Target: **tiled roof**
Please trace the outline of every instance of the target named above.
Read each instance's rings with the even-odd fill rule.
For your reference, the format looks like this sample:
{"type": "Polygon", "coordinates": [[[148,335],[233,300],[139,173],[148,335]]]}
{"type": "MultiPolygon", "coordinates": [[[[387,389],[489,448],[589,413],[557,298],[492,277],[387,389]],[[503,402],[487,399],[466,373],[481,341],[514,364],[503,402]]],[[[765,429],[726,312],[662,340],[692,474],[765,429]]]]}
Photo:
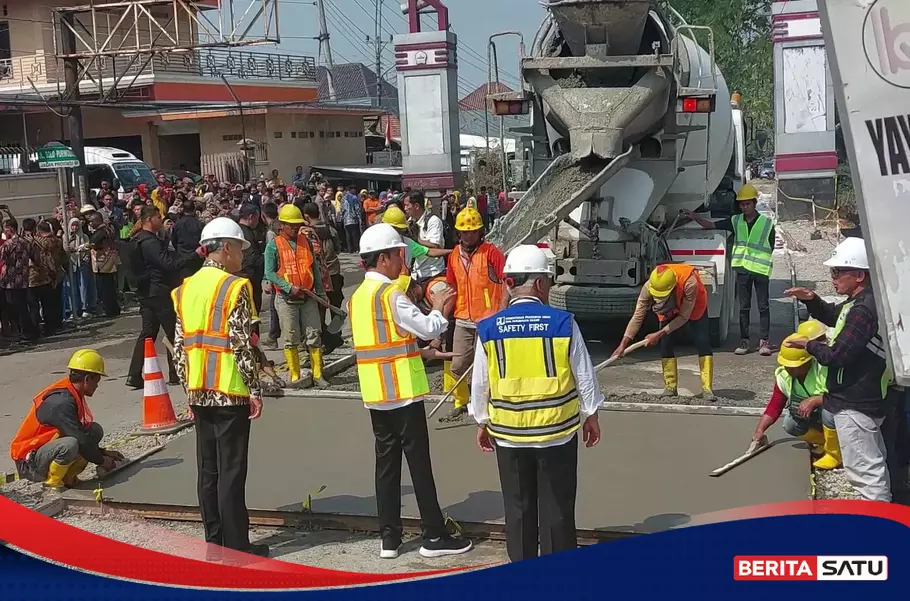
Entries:
{"type": "MultiPolygon", "coordinates": [[[[361,63],[348,63],[344,64],[335,64],[332,71],[332,79],[336,94],[336,101],[344,103],[353,103],[374,106],[378,106],[377,83],[378,79],[373,71],[361,63]]],[[[386,81],[382,82],[382,108],[398,113],[398,93],[397,88],[386,81]]],[[[324,67],[318,67],[317,72],[319,98],[324,101],[328,101],[330,97],[328,83],[328,69],[324,67]]]]}
{"type": "Polygon", "coordinates": [[[492,93],[510,92],[514,90],[504,84],[494,82],[491,86],[487,84],[482,85],[462,99],[459,103],[460,110],[468,110],[472,111],[477,110],[483,111],[487,105],[487,94],[492,93]]]}

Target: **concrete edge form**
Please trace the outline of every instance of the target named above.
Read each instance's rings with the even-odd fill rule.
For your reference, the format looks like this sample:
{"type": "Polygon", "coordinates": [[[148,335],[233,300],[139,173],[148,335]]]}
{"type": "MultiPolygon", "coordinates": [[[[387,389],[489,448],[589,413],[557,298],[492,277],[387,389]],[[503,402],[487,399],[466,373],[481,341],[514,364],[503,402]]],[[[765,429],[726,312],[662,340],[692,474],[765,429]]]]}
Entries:
{"type": "MultiPolygon", "coordinates": [[[[345,514],[307,513],[287,511],[249,509],[250,524],[257,526],[294,528],[312,531],[323,530],[378,533],[378,523],[376,517],[345,514]]],[[[104,500],[100,503],[75,491],[68,491],[57,501],[60,505],[58,512],[66,508],[87,511],[100,509],[102,513],[106,510],[123,511],[142,518],[169,521],[202,522],[201,514],[198,507],[189,506],[122,502],[104,500]]],[[[505,541],[504,524],[475,522],[457,522],[459,533],[466,537],[505,541]]],[[[642,535],[633,532],[578,529],[578,545],[588,545],[642,535]]],[[[420,536],[422,532],[419,518],[402,517],[404,532],[414,536],[420,536]]]]}

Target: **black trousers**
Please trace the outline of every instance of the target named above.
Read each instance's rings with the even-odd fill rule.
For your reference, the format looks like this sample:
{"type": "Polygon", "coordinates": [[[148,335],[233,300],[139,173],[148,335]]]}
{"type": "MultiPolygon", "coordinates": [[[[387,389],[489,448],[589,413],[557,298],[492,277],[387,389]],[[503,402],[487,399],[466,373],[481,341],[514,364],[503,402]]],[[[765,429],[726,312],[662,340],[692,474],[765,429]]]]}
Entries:
{"type": "Polygon", "coordinates": [[[706,310],[700,319],[689,321],[677,330],[661,338],[659,344],[663,359],[675,358],[675,347],[678,340],[686,331],[687,332],[696,348],[699,357],[708,356],[713,356],[713,351],[710,340],[710,321],[706,310]]]}
{"type": "Polygon", "coordinates": [[[117,273],[95,273],[95,279],[99,296],[105,316],[108,317],[115,317],[119,316],[121,311],[118,298],[117,287],[117,273]]]}
{"type": "Polygon", "coordinates": [[[407,406],[391,410],[370,410],[375,443],[375,483],[379,524],[382,538],[400,542],[403,531],[401,517],[401,484],[402,452],[406,458],[420,514],[424,539],[432,539],[446,535],[444,519],[438,502],[435,482],[432,470],[426,415],[423,402],[416,402],[407,406]]]}
{"type": "Polygon", "coordinates": [[[55,334],[60,327],[61,319],[61,299],[59,289],[50,284],[28,288],[28,299],[31,322],[37,326],[43,319],[45,335],[50,336],[55,334]]]}
{"type": "Polygon", "coordinates": [[[760,331],[760,339],[768,341],[770,333],[769,277],[749,272],[737,272],[736,276],[737,294],[739,301],[739,318],[741,339],[749,339],[752,290],[754,286],[759,315],[760,331]]]}
{"type": "Polygon", "coordinates": [[[345,232],[347,240],[347,248],[348,252],[356,252],[359,247],[359,242],[361,230],[359,224],[349,224],[345,226],[345,232]]]}
{"type": "Polygon", "coordinates": [[[336,307],[341,308],[344,300],[344,294],[343,290],[344,284],[343,274],[331,274],[331,280],[333,291],[326,293],[331,304],[336,307]]]}
{"type": "Polygon", "coordinates": [[[17,321],[20,333],[24,337],[30,339],[34,339],[38,337],[37,323],[33,322],[29,308],[28,295],[28,289],[5,289],[4,293],[7,309],[9,310],[11,317],[17,321]]]}
{"type": "Polygon", "coordinates": [[[578,441],[576,435],[565,444],[544,448],[509,448],[497,444],[496,453],[504,505],[508,556],[512,562],[538,557],[538,544],[542,555],[546,555],[576,548],[577,540],[575,513],[577,486],[578,441]]]}
{"type": "Polygon", "coordinates": [[[206,542],[239,551],[246,551],[249,547],[249,518],[245,497],[251,424],[249,405],[225,407],[192,407],[196,431],[197,469],[197,492],[204,526],[206,542]]]}
{"type": "MultiPolygon", "coordinates": [[[[153,297],[139,298],[140,314],[142,322],[140,332],[135,345],[129,369],[128,379],[134,382],[141,381],[143,376],[144,352],[144,342],[146,338],[156,339],[160,328],[163,329],[168,340],[173,343],[175,334],[176,316],[172,300],[169,296],[155,296],[153,297]]],[[[177,381],[177,376],[172,357],[170,353],[166,353],[170,381],[177,381]]]]}

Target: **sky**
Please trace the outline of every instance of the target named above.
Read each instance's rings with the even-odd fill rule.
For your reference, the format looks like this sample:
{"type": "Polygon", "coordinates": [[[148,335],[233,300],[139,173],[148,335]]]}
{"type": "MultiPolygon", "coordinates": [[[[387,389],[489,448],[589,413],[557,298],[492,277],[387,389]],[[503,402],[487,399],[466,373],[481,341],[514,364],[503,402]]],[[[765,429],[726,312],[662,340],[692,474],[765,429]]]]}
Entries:
{"type": "MultiPolygon", "coordinates": [[[[452,30],[458,35],[459,77],[459,97],[463,97],[487,81],[486,59],[488,39],[491,34],[505,30],[517,30],[523,33],[529,47],[545,12],[537,0],[447,0],[452,30]]],[[[336,64],[346,62],[363,62],[372,68],[375,62],[374,21],[375,0],[324,0],[334,60],[336,64]]],[[[319,33],[317,11],[313,0],[279,0],[279,18],[281,42],[273,52],[317,56],[318,42],[314,39],[319,33]]],[[[516,36],[496,41],[502,81],[514,88],[517,80],[518,44],[516,36]]],[[[400,11],[398,0],[379,0],[383,5],[382,29],[384,41],[388,41],[390,34],[406,32],[407,28],[405,17],[400,11]]],[[[386,44],[383,53],[383,69],[386,79],[395,85],[394,52],[391,44],[386,44]]],[[[429,16],[424,16],[424,24],[430,23],[429,16]]]]}

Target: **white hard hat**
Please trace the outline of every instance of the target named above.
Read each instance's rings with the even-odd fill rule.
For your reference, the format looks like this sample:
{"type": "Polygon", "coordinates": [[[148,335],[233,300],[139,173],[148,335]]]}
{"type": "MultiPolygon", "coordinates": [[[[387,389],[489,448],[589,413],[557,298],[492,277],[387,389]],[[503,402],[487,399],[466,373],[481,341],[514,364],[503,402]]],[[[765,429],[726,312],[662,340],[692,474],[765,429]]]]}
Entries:
{"type": "Polygon", "coordinates": [[[80,209],[80,213],[84,215],[90,213],[95,212],[98,210],[94,205],[88,204],[84,204],[80,209]]]}
{"type": "Polygon", "coordinates": [[[520,245],[508,253],[505,264],[504,274],[551,274],[550,264],[546,255],[541,249],[534,245],[520,245]]]}
{"type": "Polygon", "coordinates": [[[202,231],[200,241],[200,245],[219,240],[232,239],[242,242],[242,250],[246,250],[250,247],[250,243],[245,239],[241,227],[233,220],[227,217],[219,217],[214,219],[205,226],[202,231]]]}
{"type": "Polygon", "coordinates": [[[855,237],[848,237],[835,248],[833,255],[830,259],[824,262],[825,266],[836,268],[849,268],[863,270],[868,270],[869,266],[865,244],[863,239],[855,237]]]}
{"type": "Polygon", "coordinates": [[[378,223],[366,229],[360,239],[360,255],[396,248],[404,248],[406,246],[401,237],[393,227],[386,223],[378,223]]]}

